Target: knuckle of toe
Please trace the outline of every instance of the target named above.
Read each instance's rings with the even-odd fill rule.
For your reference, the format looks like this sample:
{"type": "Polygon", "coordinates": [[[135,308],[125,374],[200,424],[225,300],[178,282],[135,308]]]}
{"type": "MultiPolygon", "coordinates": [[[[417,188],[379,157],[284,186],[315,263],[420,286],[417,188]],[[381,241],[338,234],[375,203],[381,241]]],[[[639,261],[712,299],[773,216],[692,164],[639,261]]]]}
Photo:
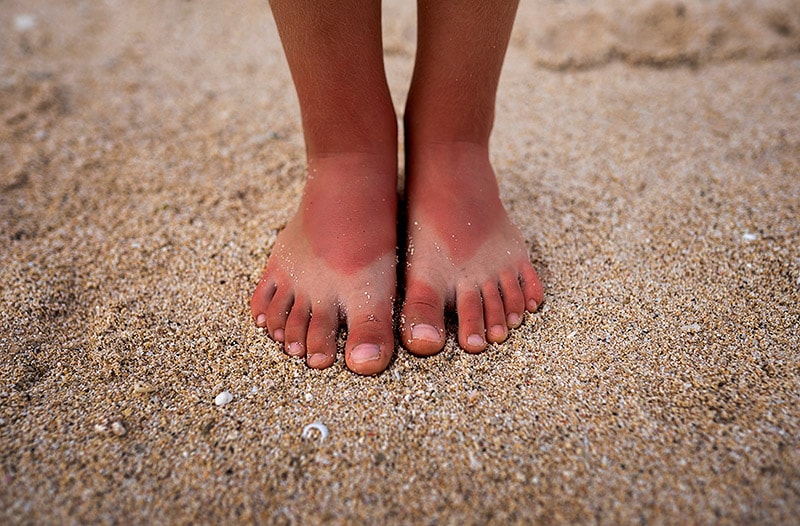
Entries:
{"type": "Polygon", "coordinates": [[[414,299],[416,300],[405,301],[405,310],[419,310],[434,311],[438,309],[438,302],[433,300],[425,299],[414,299]]]}
{"type": "Polygon", "coordinates": [[[268,327],[282,327],[285,323],[286,317],[279,315],[271,315],[267,314],[267,323],[268,327]]]}
{"type": "Polygon", "coordinates": [[[332,344],[332,338],[328,338],[323,336],[309,336],[307,340],[308,353],[323,353],[327,354],[332,344]]]}
{"type": "Polygon", "coordinates": [[[356,319],[351,321],[349,330],[352,332],[357,331],[360,333],[376,334],[375,335],[384,333],[387,329],[391,327],[391,323],[384,319],[376,317],[364,317],[366,318],[356,319]]]}

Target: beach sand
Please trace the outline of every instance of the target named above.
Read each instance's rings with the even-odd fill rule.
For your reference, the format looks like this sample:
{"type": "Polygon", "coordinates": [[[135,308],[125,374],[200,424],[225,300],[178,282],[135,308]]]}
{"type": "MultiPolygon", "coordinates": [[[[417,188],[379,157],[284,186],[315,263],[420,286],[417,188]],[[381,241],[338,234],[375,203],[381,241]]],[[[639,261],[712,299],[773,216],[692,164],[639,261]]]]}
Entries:
{"type": "MultiPolygon", "coordinates": [[[[62,2],[7,0],[0,3],[0,251],[0,523],[405,523],[422,524],[540,522],[661,523],[792,523],[800,514],[800,1],[623,2],[523,1],[512,38],[499,92],[493,154],[504,202],[530,244],[531,256],[547,287],[545,306],[504,342],[475,357],[458,350],[451,335],[442,354],[422,360],[399,348],[386,374],[362,378],[347,371],[341,356],[330,370],[314,371],[288,356],[252,324],[247,303],[278,232],[295,210],[304,182],[304,152],[296,98],[266,1],[62,2]],[[326,425],[330,436],[301,437],[306,424],[326,425]],[[225,406],[214,402],[224,390],[234,396],[225,406]]],[[[413,63],[415,15],[412,1],[384,1],[387,74],[400,112],[413,63]]]]}

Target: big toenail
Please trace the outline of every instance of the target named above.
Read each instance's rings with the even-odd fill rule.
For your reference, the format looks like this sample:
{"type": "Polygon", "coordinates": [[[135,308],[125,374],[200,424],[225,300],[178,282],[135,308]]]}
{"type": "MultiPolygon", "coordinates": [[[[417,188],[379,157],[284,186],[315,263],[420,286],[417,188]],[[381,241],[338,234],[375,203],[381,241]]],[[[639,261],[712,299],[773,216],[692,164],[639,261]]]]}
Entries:
{"type": "Polygon", "coordinates": [[[520,316],[516,313],[510,313],[507,317],[508,324],[513,327],[515,327],[519,325],[521,321],[521,320],[520,316]]]}
{"type": "Polygon", "coordinates": [[[319,368],[324,366],[328,362],[328,358],[325,354],[321,353],[313,354],[308,356],[307,361],[308,365],[313,368],[319,368]]]}
{"type": "Polygon", "coordinates": [[[263,327],[266,323],[267,318],[266,314],[261,314],[257,315],[256,321],[256,325],[260,327],[263,327]]]}
{"type": "Polygon", "coordinates": [[[285,334],[283,329],[279,328],[274,331],[274,339],[279,342],[283,342],[284,338],[285,338],[285,334]]]}
{"type": "Polygon", "coordinates": [[[292,342],[287,345],[286,349],[288,354],[292,355],[297,357],[302,356],[303,350],[303,345],[298,342],[292,342]]]}
{"type": "Polygon", "coordinates": [[[412,339],[419,340],[424,340],[437,342],[441,339],[439,331],[434,326],[426,324],[417,324],[411,326],[411,333],[412,339]]]}
{"type": "Polygon", "coordinates": [[[477,347],[483,346],[485,342],[483,337],[477,334],[468,335],[467,342],[468,346],[477,347]]]}
{"type": "Polygon", "coordinates": [[[367,343],[356,346],[351,352],[350,357],[352,362],[356,364],[361,364],[379,359],[380,355],[380,347],[373,344],[365,344],[367,343]]]}

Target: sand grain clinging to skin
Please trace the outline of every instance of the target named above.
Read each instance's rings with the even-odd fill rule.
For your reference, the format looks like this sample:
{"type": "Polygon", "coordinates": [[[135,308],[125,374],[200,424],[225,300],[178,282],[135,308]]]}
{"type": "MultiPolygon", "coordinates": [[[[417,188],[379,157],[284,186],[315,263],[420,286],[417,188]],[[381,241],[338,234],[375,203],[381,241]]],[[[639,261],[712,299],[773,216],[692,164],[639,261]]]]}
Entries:
{"type": "MultiPolygon", "coordinates": [[[[388,371],[376,378],[356,377],[339,360],[327,371],[315,371],[286,356],[249,318],[248,300],[277,237],[303,195],[305,162],[299,111],[275,26],[264,2],[60,2],[5,0],[0,3],[0,409],[0,524],[131,523],[397,524],[676,523],[792,524],[800,514],[800,306],[800,100],[800,4],[795,0],[709,0],[705,2],[532,0],[521,3],[501,82],[492,146],[501,194],[547,287],[545,305],[507,339],[476,356],[458,350],[451,323],[444,352],[422,360],[398,348],[388,371]],[[323,443],[317,430],[302,431],[313,419],[331,430],[323,443]],[[214,399],[224,391],[236,396],[221,408],[214,399]]],[[[386,72],[399,113],[404,104],[415,51],[415,2],[385,0],[386,72]]]]}

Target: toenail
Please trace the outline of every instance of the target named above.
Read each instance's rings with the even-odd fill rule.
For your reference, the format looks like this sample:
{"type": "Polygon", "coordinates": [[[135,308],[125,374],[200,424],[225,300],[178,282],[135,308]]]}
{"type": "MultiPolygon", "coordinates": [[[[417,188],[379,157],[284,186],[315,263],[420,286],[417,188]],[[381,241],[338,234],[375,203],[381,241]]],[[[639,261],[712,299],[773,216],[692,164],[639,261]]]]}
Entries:
{"type": "Polygon", "coordinates": [[[328,356],[322,353],[318,353],[316,354],[312,354],[307,357],[307,362],[310,367],[316,368],[320,368],[326,365],[328,361],[328,356]]]}
{"type": "Polygon", "coordinates": [[[274,338],[276,341],[281,342],[284,340],[285,336],[284,330],[279,328],[274,331],[274,338]]]}
{"type": "Polygon", "coordinates": [[[380,358],[380,347],[373,344],[368,344],[361,344],[352,349],[350,356],[351,362],[356,364],[360,364],[376,360],[380,358]]]}
{"type": "Polygon", "coordinates": [[[505,333],[505,328],[502,326],[498,324],[498,325],[492,325],[489,332],[493,335],[499,337],[503,336],[505,333]]]}
{"type": "Polygon", "coordinates": [[[473,334],[468,336],[467,340],[467,344],[472,347],[479,347],[484,346],[485,342],[483,337],[477,334],[473,334]]]}
{"type": "Polygon", "coordinates": [[[535,300],[531,299],[528,303],[528,309],[530,312],[534,312],[537,310],[538,306],[535,300]]]}
{"type": "Polygon", "coordinates": [[[256,321],[256,325],[260,327],[263,327],[266,323],[267,318],[266,314],[261,314],[257,315],[256,321]]]}
{"type": "Polygon", "coordinates": [[[292,342],[287,345],[286,349],[288,354],[298,357],[303,355],[303,345],[298,342],[292,342]]]}
{"type": "Polygon", "coordinates": [[[519,314],[515,313],[510,313],[507,317],[508,324],[511,326],[515,327],[519,325],[521,321],[519,314]]]}
{"type": "Polygon", "coordinates": [[[417,324],[411,326],[411,335],[413,340],[424,340],[437,342],[441,339],[439,331],[434,326],[426,324],[417,324]]]}

